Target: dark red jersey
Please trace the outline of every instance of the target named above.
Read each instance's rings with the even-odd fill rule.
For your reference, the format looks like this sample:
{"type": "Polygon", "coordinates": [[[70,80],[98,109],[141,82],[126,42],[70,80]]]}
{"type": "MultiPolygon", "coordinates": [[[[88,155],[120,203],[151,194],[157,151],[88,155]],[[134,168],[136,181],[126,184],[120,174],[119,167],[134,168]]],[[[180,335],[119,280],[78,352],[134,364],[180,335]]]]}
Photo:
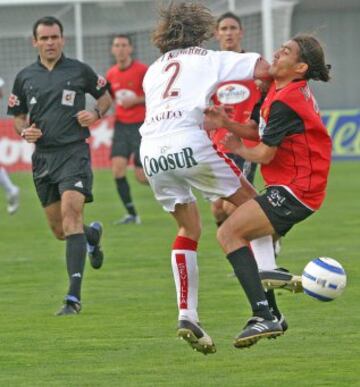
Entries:
{"type": "Polygon", "coordinates": [[[267,185],[281,185],[289,188],[302,203],[314,210],[320,207],[324,199],[331,159],[332,142],[328,132],[321,119],[316,102],[306,81],[302,80],[293,82],[277,91],[273,83],[261,107],[259,131],[261,140],[265,145],[278,147],[275,157],[269,164],[261,166],[261,172],[267,185]]]}
{"type": "MultiPolygon", "coordinates": [[[[231,119],[240,123],[245,123],[249,121],[254,107],[261,97],[261,93],[253,80],[249,80],[245,81],[235,81],[225,82],[219,85],[212,99],[213,99],[215,105],[224,105],[231,119]]],[[[212,132],[210,137],[219,150],[224,153],[229,153],[231,152],[220,143],[228,132],[228,130],[224,128],[218,128],[212,132]]],[[[253,146],[257,144],[257,142],[248,140],[244,140],[244,143],[248,146],[253,146]]]]}
{"type": "Polygon", "coordinates": [[[127,97],[138,96],[144,96],[142,85],[143,79],[147,70],[147,65],[144,64],[138,61],[133,61],[129,67],[123,70],[120,69],[118,65],[112,66],[107,72],[106,77],[110,85],[111,93],[115,101],[115,120],[124,123],[140,123],[144,121],[145,113],[145,104],[138,104],[130,108],[125,109],[122,105],[122,100],[127,97]]]}

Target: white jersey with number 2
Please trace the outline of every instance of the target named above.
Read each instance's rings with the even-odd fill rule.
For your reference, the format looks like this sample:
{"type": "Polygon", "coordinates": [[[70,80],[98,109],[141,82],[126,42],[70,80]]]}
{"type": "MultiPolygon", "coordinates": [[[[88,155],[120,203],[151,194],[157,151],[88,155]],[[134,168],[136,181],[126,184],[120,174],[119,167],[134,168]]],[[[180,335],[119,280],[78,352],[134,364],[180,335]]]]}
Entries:
{"type": "Polygon", "coordinates": [[[189,47],[189,48],[173,50],[164,54],[150,66],[145,76],[143,84],[146,100],[146,116],[145,121],[140,130],[142,137],[160,136],[187,129],[192,130],[202,128],[204,116],[203,111],[209,104],[209,100],[215,89],[217,84],[224,81],[253,79],[255,64],[259,58],[259,54],[251,53],[241,53],[207,50],[200,47],[189,47]]]}

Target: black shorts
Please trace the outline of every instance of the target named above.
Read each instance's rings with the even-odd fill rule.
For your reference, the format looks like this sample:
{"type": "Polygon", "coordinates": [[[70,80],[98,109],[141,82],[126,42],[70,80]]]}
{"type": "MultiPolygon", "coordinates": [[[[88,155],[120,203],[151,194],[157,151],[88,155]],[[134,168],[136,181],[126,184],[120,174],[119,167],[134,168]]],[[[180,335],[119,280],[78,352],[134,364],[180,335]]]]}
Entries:
{"type": "Polygon", "coordinates": [[[228,153],[226,153],[226,156],[232,159],[234,162],[242,172],[249,182],[253,184],[254,181],[257,164],[249,161],[244,160],[243,158],[236,154],[228,153]]]}
{"type": "Polygon", "coordinates": [[[141,137],[139,129],[142,123],[127,124],[119,122],[115,122],[114,134],[113,139],[111,151],[111,158],[119,156],[129,159],[133,153],[134,157],[134,164],[138,167],[143,167],[140,158],[140,149],[141,137]]]}
{"type": "Polygon", "coordinates": [[[287,190],[281,186],[271,186],[266,188],[265,193],[255,198],[265,213],[278,235],[283,236],[291,229],[293,225],[307,218],[314,212],[304,205],[298,200],[287,190]]]}
{"type": "Polygon", "coordinates": [[[32,156],[32,163],[33,179],[38,196],[43,207],[46,207],[60,200],[63,192],[68,191],[77,191],[81,193],[85,196],[85,202],[93,202],[93,197],[92,192],[93,176],[91,168],[91,160],[89,146],[87,143],[81,142],[82,143],[71,144],[63,146],[58,150],[53,150],[49,151],[43,150],[34,152],[32,156]]]}

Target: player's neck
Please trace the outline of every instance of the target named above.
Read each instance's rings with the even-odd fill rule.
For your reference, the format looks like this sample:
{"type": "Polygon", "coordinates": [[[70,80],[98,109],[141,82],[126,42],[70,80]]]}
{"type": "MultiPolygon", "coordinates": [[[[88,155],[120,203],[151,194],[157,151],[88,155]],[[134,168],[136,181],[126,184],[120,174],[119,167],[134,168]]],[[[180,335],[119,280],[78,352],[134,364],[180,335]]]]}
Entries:
{"type": "Polygon", "coordinates": [[[133,60],[132,59],[130,56],[129,58],[117,62],[117,65],[120,70],[126,70],[131,65],[133,60]]]}
{"type": "Polygon", "coordinates": [[[45,67],[50,71],[53,70],[53,69],[57,63],[60,59],[62,55],[61,53],[56,59],[53,59],[49,60],[40,56],[40,60],[41,64],[45,67]]]}
{"type": "Polygon", "coordinates": [[[229,51],[241,53],[244,52],[244,51],[240,45],[239,46],[231,47],[222,47],[221,50],[224,51],[229,51]]]}
{"type": "Polygon", "coordinates": [[[285,87],[289,84],[295,81],[302,80],[298,77],[294,76],[295,77],[277,78],[275,78],[274,81],[276,88],[277,89],[281,89],[285,87]]]}

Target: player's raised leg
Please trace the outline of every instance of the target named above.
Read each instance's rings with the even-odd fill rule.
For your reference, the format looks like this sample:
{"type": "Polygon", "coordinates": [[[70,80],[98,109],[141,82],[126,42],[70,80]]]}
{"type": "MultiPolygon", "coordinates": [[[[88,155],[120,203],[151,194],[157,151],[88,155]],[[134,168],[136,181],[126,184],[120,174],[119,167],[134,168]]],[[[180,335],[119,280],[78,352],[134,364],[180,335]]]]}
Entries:
{"type": "Polygon", "coordinates": [[[200,325],[197,308],[198,306],[198,282],[197,245],[201,232],[200,218],[196,202],[184,204],[177,204],[173,213],[179,227],[178,234],[174,242],[171,257],[172,266],[177,295],[177,300],[179,312],[178,319],[177,335],[189,343],[194,350],[207,354],[216,352],[215,344],[211,338],[200,325]]]}

